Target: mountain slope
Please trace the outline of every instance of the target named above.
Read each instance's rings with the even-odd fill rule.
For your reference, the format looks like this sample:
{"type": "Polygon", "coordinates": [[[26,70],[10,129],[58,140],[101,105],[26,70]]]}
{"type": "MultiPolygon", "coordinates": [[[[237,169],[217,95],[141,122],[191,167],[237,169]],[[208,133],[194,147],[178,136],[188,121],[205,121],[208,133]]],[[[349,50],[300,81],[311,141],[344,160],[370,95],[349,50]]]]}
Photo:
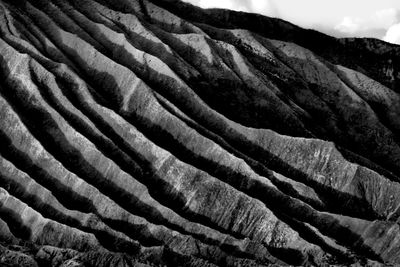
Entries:
{"type": "Polygon", "coordinates": [[[13,266],[243,266],[400,264],[400,218],[400,144],[399,47],[375,40],[361,39],[337,39],[278,20],[257,15],[223,10],[203,10],[179,1],[32,0],[26,1],[1,0],[0,5],[0,210],[1,264],[13,266]]]}

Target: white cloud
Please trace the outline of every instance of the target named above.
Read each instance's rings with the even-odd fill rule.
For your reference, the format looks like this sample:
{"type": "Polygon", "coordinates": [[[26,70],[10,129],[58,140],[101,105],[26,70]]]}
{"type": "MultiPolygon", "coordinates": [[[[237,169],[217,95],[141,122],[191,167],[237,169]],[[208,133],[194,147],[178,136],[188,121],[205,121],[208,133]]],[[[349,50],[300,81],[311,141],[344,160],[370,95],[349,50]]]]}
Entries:
{"type": "Polygon", "coordinates": [[[199,6],[206,8],[221,8],[234,9],[234,5],[232,1],[230,0],[217,0],[219,1],[213,0],[200,0],[199,2],[199,6]]]}
{"type": "Polygon", "coordinates": [[[367,18],[349,17],[345,17],[334,29],[348,36],[365,37],[369,37],[382,38],[385,32],[393,25],[400,21],[400,10],[393,8],[386,9],[380,10],[376,12],[367,18]]]}
{"type": "Polygon", "coordinates": [[[396,23],[400,20],[400,10],[393,8],[388,8],[390,9],[385,9],[377,11],[372,17],[371,23],[375,25],[378,28],[383,28],[387,29],[391,26],[396,23]]]}
{"type": "Polygon", "coordinates": [[[337,30],[344,33],[353,34],[359,31],[360,31],[363,26],[364,22],[363,20],[359,18],[345,17],[342,21],[341,23],[336,26],[335,25],[335,30],[337,30]]]}
{"type": "Polygon", "coordinates": [[[395,24],[390,27],[387,32],[383,39],[388,42],[395,43],[400,45],[400,23],[396,24],[395,24]]]}
{"type": "Polygon", "coordinates": [[[250,7],[251,7],[250,11],[254,13],[258,13],[269,16],[276,16],[278,12],[273,2],[274,1],[262,0],[251,0],[250,3],[250,7]]]}
{"type": "MultiPolygon", "coordinates": [[[[379,10],[369,15],[365,13],[359,17],[355,16],[345,16],[336,26],[326,24],[326,25],[318,21],[311,24],[313,28],[334,36],[341,37],[372,37],[395,43],[399,43],[400,21],[400,8],[388,8],[379,10]]],[[[257,13],[272,17],[279,17],[286,19],[285,17],[281,17],[279,10],[275,5],[275,0],[182,0],[204,8],[222,8],[247,12],[257,13]]]]}
{"type": "Polygon", "coordinates": [[[197,5],[203,8],[221,8],[234,10],[239,11],[249,11],[247,7],[244,5],[239,3],[237,3],[241,1],[227,0],[184,0],[185,2],[189,2],[195,5],[197,5]]]}
{"type": "Polygon", "coordinates": [[[273,5],[273,0],[184,0],[185,2],[189,2],[193,4],[197,5],[203,8],[222,8],[240,11],[248,12],[257,13],[269,16],[276,16],[277,12],[274,3],[273,5]]]}
{"type": "Polygon", "coordinates": [[[251,1],[251,5],[254,10],[255,10],[261,11],[266,9],[270,6],[269,5],[268,1],[252,0],[251,1]]]}

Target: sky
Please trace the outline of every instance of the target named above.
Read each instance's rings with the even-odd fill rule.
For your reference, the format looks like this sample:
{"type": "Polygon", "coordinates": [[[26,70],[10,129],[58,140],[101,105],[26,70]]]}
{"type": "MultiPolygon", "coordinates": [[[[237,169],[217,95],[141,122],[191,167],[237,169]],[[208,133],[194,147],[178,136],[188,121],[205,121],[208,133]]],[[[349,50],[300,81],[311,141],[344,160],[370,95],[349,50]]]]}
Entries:
{"type": "Polygon", "coordinates": [[[393,43],[400,44],[400,0],[293,0],[182,0],[204,8],[224,8],[247,12],[258,13],[272,17],[278,17],[305,28],[311,28],[338,37],[371,37],[381,39],[393,43]]]}

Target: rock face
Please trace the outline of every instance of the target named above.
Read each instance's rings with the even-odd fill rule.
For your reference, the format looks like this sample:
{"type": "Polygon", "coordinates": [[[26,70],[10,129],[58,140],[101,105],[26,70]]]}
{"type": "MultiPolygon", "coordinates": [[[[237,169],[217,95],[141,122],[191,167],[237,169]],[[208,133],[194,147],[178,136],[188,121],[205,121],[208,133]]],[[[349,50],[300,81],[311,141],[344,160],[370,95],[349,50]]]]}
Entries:
{"type": "Polygon", "coordinates": [[[223,10],[203,10],[177,0],[0,0],[0,266],[281,266],[288,265],[309,266],[345,265],[361,266],[400,265],[400,47],[370,39],[337,39],[278,20],[257,15],[223,10]]]}

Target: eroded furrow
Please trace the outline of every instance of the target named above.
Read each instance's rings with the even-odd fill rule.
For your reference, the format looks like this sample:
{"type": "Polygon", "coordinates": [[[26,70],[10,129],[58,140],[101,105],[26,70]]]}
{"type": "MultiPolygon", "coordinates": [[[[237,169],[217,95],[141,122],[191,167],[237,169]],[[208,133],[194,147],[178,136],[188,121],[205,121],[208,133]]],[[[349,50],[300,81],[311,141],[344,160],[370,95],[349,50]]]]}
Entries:
{"type": "MultiPolygon", "coordinates": [[[[298,40],[297,34],[303,30],[276,20],[242,13],[245,30],[237,29],[239,13],[216,10],[204,11],[180,2],[139,0],[106,1],[102,0],[47,0],[15,2],[0,0],[0,264],[7,264],[14,258],[35,265],[98,264],[193,266],[321,265],[399,264],[400,204],[398,174],[400,154],[397,135],[400,130],[398,94],[387,87],[387,75],[392,74],[392,84],[396,84],[395,69],[384,63],[382,75],[369,61],[351,64],[342,59],[342,46],[333,39],[314,36],[334,47],[325,51],[298,40]],[[259,26],[272,32],[260,34],[256,21],[271,24],[259,26]],[[32,249],[15,251],[24,241],[32,249]],[[286,37],[279,32],[279,28],[295,35],[286,37]],[[338,59],[331,55],[338,48],[338,59]]],[[[356,43],[347,42],[356,55],[377,58],[377,62],[384,62],[392,48],[375,42],[376,54],[366,43],[357,48],[356,43]]]]}

